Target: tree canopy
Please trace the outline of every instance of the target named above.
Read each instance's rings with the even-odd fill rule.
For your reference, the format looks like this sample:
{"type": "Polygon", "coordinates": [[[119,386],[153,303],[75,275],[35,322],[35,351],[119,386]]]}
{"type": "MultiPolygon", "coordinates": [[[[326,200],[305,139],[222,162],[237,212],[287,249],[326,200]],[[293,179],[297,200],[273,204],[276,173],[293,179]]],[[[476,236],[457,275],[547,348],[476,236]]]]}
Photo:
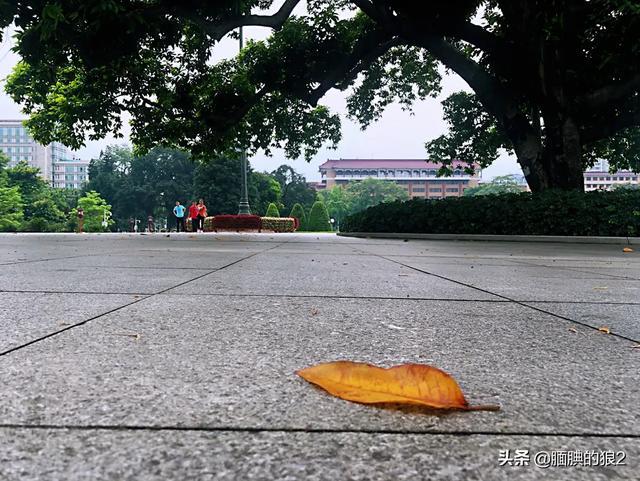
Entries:
{"type": "Polygon", "coordinates": [[[426,144],[430,158],[449,164],[478,162],[483,168],[495,159],[498,148],[513,150],[533,191],[549,188],[583,189],[582,169],[596,158],[607,158],[614,167],[640,168],[640,4],[634,0],[445,0],[422,2],[391,0],[236,0],[171,2],[166,0],[114,0],[94,2],[75,0],[12,1],[0,14],[0,24],[16,23],[16,50],[22,58],[5,88],[30,116],[28,125],[37,139],[45,143],[55,139],[77,148],[87,138],[100,138],[120,128],[124,111],[130,113],[133,141],[142,151],[158,144],[183,147],[198,155],[247,147],[251,151],[281,147],[289,157],[312,156],[325,142],[334,145],[340,140],[340,118],[319,102],[329,89],[348,91],[347,112],[364,127],[377,119],[391,102],[398,102],[408,110],[416,101],[439,94],[442,66],[464,78],[474,93],[456,93],[445,101],[444,110],[451,132],[426,144]],[[239,27],[252,25],[274,29],[267,41],[250,42],[236,58],[212,62],[212,51],[219,40],[239,27]]]}

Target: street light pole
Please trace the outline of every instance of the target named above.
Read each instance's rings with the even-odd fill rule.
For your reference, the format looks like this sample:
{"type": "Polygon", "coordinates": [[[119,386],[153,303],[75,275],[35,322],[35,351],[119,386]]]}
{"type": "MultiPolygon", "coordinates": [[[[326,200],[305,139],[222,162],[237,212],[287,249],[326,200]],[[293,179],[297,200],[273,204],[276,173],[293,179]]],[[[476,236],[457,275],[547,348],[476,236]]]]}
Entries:
{"type": "MultiPolygon", "coordinates": [[[[242,145],[240,154],[241,166],[241,193],[238,212],[239,215],[250,215],[251,213],[248,197],[247,178],[247,167],[248,161],[246,147],[242,145]]],[[[242,50],[243,46],[243,27],[239,26],[239,49],[242,50]]]]}

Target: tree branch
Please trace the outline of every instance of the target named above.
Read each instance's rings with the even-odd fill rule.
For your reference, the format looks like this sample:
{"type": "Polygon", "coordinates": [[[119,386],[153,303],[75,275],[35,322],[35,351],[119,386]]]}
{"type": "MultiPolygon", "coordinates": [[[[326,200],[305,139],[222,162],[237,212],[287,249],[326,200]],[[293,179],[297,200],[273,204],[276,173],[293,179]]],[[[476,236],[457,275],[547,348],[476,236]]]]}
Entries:
{"type": "Polygon", "coordinates": [[[507,55],[512,55],[506,43],[497,36],[481,27],[468,22],[465,22],[455,28],[454,35],[461,40],[468,42],[476,47],[493,56],[503,58],[507,55]]]}
{"type": "Polygon", "coordinates": [[[593,112],[605,107],[612,102],[621,100],[637,91],[640,95],[640,73],[625,81],[605,86],[590,93],[578,100],[578,106],[584,106],[589,111],[593,112]]]}
{"type": "Polygon", "coordinates": [[[244,26],[259,26],[271,28],[275,30],[279,30],[290,16],[295,7],[299,4],[301,0],[286,0],[279,10],[272,15],[247,15],[234,18],[230,18],[221,22],[212,21],[187,11],[180,10],[180,16],[189,20],[200,27],[204,31],[217,41],[221,40],[226,34],[239,27],[244,26]]]}
{"type": "Polygon", "coordinates": [[[303,100],[315,106],[320,99],[326,92],[340,83],[345,85],[354,79],[358,74],[391,48],[400,44],[400,42],[397,38],[389,40],[383,43],[379,43],[380,39],[380,35],[373,35],[360,41],[351,54],[336,66],[322,81],[319,86],[302,99],[303,100]]]}
{"type": "Polygon", "coordinates": [[[610,121],[604,121],[596,125],[590,124],[592,127],[581,129],[581,140],[586,144],[608,138],[621,131],[631,127],[640,126],[640,109],[630,111],[620,114],[610,121]]]}

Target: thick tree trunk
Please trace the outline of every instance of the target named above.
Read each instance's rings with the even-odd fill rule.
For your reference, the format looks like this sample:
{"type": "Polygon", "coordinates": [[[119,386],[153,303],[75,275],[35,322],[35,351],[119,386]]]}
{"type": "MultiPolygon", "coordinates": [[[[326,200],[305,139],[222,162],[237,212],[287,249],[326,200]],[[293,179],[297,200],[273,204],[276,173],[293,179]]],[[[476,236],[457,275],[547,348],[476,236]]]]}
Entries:
{"type": "Polygon", "coordinates": [[[531,190],[537,192],[549,189],[578,190],[584,190],[583,170],[581,158],[581,143],[578,128],[574,121],[569,118],[558,122],[557,126],[547,126],[544,146],[539,136],[530,133],[516,137],[511,138],[517,158],[531,190]]]}

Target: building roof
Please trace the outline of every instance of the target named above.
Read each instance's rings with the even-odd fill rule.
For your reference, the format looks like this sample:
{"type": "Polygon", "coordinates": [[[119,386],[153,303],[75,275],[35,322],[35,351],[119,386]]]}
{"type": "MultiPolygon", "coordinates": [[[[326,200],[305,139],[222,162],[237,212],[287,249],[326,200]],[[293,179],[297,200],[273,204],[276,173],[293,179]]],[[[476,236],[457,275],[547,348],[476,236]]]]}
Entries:
{"type": "MultiPolygon", "coordinates": [[[[425,159],[330,159],[318,167],[321,169],[341,168],[362,169],[395,169],[439,169],[443,164],[436,162],[431,162],[425,159]]],[[[459,164],[464,167],[466,164],[460,161],[459,164]]],[[[457,166],[458,164],[454,162],[454,166],[457,166]]]]}

